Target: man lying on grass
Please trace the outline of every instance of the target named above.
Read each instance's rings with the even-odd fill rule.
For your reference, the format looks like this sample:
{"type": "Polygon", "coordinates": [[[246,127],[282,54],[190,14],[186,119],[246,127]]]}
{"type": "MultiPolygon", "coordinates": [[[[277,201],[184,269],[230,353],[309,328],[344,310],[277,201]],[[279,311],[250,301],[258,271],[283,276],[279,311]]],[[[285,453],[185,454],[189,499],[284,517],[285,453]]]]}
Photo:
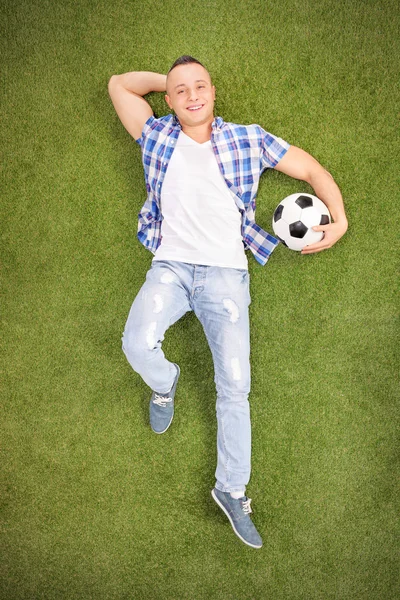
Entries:
{"type": "Polygon", "coordinates": [[[138,239],[154,255],[144,283],[132,304],[123,336],[123,349],[130,364],[152,390],[150,402],[150,424],[155,433],[162,434],[170,427],[174,412],[174,399],[180,372],[179,366],[167,360],[161,348],[166,330],[188,311],[193,311],[203,327],[213,358],[216,384],[217,452],[216,483],[211,495],[228,517],[235,533],[244,543],[254,548],[261,548],[262,541],[250,517],[251,501],[245,493],[250,477],[251,451],[251,427],[248,397],[250,392],[249,277],[246,250],[250,250],[258,262],[264,265],[279,241],[255,224],[255,200],[260,176],[265,169],[272,168],[310,184],[318,197],[326,203],[333,219],[333,223],[316,228],[325,233],[322,241],[302,249],[303,255],[318,252],[334,245],[347,231],[347,221],[340,191],[329,173],[308,153],[267,132],[258,125],[240,125],[226,122],[220,117],[214,117],[215,86],[203,65],[190,56],[183,56],[173,64],[167,75],[149,72],[134,72],[112,76],[107,87],[120,121],[141,147],[148,198],[139,214],[138,239]],[[157,118],[143,96],[152,91],[167,92],[164,99],[175,113],[157,118]]]}

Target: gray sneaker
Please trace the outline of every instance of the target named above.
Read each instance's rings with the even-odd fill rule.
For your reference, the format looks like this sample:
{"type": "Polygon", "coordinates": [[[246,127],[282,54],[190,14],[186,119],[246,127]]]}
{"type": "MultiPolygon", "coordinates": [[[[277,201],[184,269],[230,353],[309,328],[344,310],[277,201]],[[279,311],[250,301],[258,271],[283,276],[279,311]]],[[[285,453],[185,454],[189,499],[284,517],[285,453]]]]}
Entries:
{"type": "Polygon", "coordinates": [[[150,424],[153,431],[158,434],[164,433],[168,428],[172,421],[174,413],[174,398],[180,373],[179,366],[173,363],[177,369],[177,374],[171,390],[165,394],[160,394],[153,391],[150,402],[150,424]]]}
{"type": "Polygon", "coordinates": [[[252,511],[250,507],[251,500],[245,496],[238,499],[234,499],[229,492],[223,492],[215,488],[210,492],[215,501],[226,514],[236,535],[246,544],[257,549],[262,547],[262,540],[249,516],[252,511]]]}

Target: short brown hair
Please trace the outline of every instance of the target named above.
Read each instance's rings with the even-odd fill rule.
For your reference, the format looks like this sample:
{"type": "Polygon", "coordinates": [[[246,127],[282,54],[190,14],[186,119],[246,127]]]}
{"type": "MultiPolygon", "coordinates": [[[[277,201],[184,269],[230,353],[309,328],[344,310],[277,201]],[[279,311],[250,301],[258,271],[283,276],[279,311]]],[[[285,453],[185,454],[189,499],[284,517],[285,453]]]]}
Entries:
{"type": "Polygon", "coordinates": [[[188,55],[183,55],[177,59],[171,67],[168,72],[168,74],[176,67],[183,64],[197,63],[205,68],[204,66],[201,62],[194,58],[188,55]]]}

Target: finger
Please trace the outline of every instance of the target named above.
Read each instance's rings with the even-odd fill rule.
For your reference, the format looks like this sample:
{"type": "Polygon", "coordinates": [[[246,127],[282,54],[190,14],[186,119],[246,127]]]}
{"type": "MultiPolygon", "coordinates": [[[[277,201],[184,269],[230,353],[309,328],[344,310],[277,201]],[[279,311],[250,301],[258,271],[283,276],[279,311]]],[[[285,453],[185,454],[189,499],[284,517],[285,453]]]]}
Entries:
{"type": "Polygon", "coordinates": [[[312,253],[316,251],[320,251],[328,248],[332,245],[330,243],[325,241],[326,242],[322,241],[304,247],[301,252],[303,254],[307,254],[312,253]]]}
{"type": "Polygon", "coordinates": [[[326,231],[330,229],[331,228],[331,224],[329,224],[325,225],[314,226],[311,228],[315,231],[326,231]]]}
{"type": "Polygon", "coordinates": [[[302,255],[306,255],[315,253],[320,252],[329,248],[330,247],[321,247],[323,248],[307,249],[303,249],[301,252],[302,255]]]}

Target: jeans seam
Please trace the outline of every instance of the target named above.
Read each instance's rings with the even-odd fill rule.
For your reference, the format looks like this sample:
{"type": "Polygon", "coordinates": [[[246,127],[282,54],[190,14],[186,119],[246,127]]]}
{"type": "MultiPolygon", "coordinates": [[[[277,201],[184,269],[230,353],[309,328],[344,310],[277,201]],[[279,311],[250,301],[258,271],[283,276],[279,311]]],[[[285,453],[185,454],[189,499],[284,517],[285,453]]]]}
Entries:
{"type": "MultiPolygon", "coordinates": [[[[221,411],[219,411],[221,415],[220,419],[221,423],[221,428],[222,438],[226,459],[226,463],[224,460],[224,468],[226,475],[226,479],[228,486],[230,481],[229,468],[229,454],[227,450],[225,437],[223,420],[222,416],[221,411]]],[[[219,380],[214,364],[214,370],[216,382],[217,392],[217,399],[219,392],[219,380]]],[[[203,330],[209,346],[211,351],[212,344],[211,346],[210,341],[205,329],[203,325],[203,330]]],[[[218,414],[218,408],[217,411],[218,414]]]]}
{"type": "Polygon", "coordinates": [[[224,424],[222,415],[222,413],[220,417],[221,423],[222,439],[223,441],[226,459],[226,462],[224,462],[224,467],[226,474],[226,478],[227,484],[228,486],[230,482],[229,467],[229,453],[227,452],[225,435],[224,428],[224,424]]]}
{"type": "MultiPolygon", "coordinates": [[[[176,311],[169,319],[168,327],[167,330],[171,325],[171,324],[176,316],[181,312],[182,308],[182,307],[176,311]]],[[[190,304],[188,303],[185,305],[183,306],[188,306],[191,311],[191,309],[190,304]]],[[[187,312],[188,312],[187,309],[183,314],[182,312],[182,316],[187,312]]]]}

